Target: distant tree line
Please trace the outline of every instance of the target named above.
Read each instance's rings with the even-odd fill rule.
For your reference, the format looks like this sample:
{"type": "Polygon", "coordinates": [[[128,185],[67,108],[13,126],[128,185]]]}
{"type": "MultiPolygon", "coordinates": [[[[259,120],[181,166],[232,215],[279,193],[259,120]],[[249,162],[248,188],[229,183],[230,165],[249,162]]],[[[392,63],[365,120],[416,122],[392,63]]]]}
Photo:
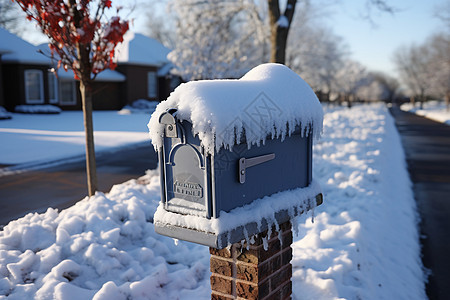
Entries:
{"type": "Polygon", "coordinates": [[[431,36],[423,43],[400,47],[394,54],[394,61],[399,71],[401,81],[405,87],[407,95],[411,98],[411,103],[419,102],[422,109],[424,101],[431,99],[445,99],[447,110],[450,110],[450,1],[446,1],[442,6],[437,6],[435,15],[442,21],[443,26],[441,31],[436,33],[431,36]]]}

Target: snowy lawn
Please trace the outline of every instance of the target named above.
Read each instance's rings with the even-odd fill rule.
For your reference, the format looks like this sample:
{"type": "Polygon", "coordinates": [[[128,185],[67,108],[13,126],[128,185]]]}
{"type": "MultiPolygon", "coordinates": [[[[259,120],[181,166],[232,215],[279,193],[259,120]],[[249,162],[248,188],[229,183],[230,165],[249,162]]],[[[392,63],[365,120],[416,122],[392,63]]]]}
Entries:
{"type": "MultiPolygon", "coordinates": [[[[323,186],[324,204],[314,210],[314,224],[310,214],[297,219],[298,226],[293,226],[297,234],[293,246],[293,299],[426,299],[418,238],[416,209],[399,137],[392,119],[384,106],[378,105],[325,109],[324,136],[314,147],[314,177],[323,186]]],[[[90,199],[86,198],[70,208],[60,212],[50,208],[45,214],[30,214],[5,226],[0,233],[0,299],[113,299],[210,299],[209,251],[207,247],[181,241],[175,243],[172,239],[154,234],[152,221],[159,199],[159,176],[151,170],[143,179],[130,181],[113,187],[109,194],[99,193],[90,199]]],[[[109,119],[100,126],[112,130],[116,121],[109,119]]],[[[37,130],[54,130],[55,128],[40,128],[37,130]]]]}
{"type": "Polygon", "coordinates": [[[424,103],[423,108],[415,107],[410,103],[406,103],[400,106],[402,110],[408,111],[427,118],[450,125],[450,110],[447,110],[444,101],[429,101],[424,103]]]}
{"type": "MultiPolygon", "coordinates": [[[[53,161],[70,157],[83,156],[85,152],[85,143],[82,111],[74,111],[51,115],[31,114],[9,114],[13,117],[8,120],[0,120],[0,164],[9,165],[35,163],[53,161]]],[[[94,123],[94,134],[96,151],[100,151],[141,142],[149,142],[147,123],[149,119],[149,114],[120,114],[116,111],[95,111],[93,115],[94,123]]]]}

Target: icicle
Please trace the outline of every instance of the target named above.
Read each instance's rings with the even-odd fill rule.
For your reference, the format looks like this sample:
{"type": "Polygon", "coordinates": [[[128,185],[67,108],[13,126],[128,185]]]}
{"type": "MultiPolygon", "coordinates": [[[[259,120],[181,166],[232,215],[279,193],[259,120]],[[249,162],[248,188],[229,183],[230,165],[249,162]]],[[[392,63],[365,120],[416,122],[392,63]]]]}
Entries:
{"type": "Polygon", "coordinates": [[[262,219],[259,219],[257,223],[258,232],[261,232],[262,223],[262,219]]]}
{"type": "Polygon", "coordinates": [[[245,240],[247,243],[246,249],[249,250],[250,241],[249,238],[247,229],[246,229],[244,225],[243,231],[245,239],[245,240]]]}
{"type": "Polygon", "coordinates": [[[253,235],[250,239],[250,243],[253,244],[255,243],[255,235],[253,235]]]}
{"type": "Polygon", "coordinates": [[[269,250],[268,249],[268,240],[267,235],[266,237],[262,237],[263,245],[265,251],[269,250]]]}
{"type": "Polygon", "coordinates": [[[231,247],[231,234],[229,230],[227,233],[227,245],[230,245],[231,247]]]}
{"type": "Polygon", "coordinates": [[[220,233],[218,236],[218,245],[221,246],[222,246],[222,236],[220,233]]]}
{"type": "Polygon", "coordinates": [[[308,202],[309,202],[308,204],[312,207],[311,211],[312,213],[311,219],[312,223],[314,223],[315,211],[316,204],[315,200],[312,205],[311,202],[312,202],[309,198],[308,202]]]}
{"type": "Polygon", "coordinates": [[[173,239],[174,243],[177,247],[179,244],[179,240],[174,238],[173,239]]]}
{"type": "Polygon", "coordinates": [[[274,215],[274,223],[276,232],[278,232],[278,238],[280,242],[280,243],[282,247],[283,242],[282,241],[282,235],[278,221],[275,217],[274,215]]]}
{"type": "Polygon", "coordinates": [[[268,225],[268,230],[267,237],[270,239],[272,232],[272,228],[273,224],[272,220],[266,220],[268,225]]]}
{"type": "Polygon", "coordinates": [[[294,235],[297,237],[299,233],[299,231],[297,219],[295,216],[293,219],[292,217],[290,221],[294,232],[294,235]]]}
{"type": "Polygon", "coordinates": [[[282,233],[279,229],[278,234],[278,238],[280,242],[281,247],[283,247],[283,244],[282,233]]]}

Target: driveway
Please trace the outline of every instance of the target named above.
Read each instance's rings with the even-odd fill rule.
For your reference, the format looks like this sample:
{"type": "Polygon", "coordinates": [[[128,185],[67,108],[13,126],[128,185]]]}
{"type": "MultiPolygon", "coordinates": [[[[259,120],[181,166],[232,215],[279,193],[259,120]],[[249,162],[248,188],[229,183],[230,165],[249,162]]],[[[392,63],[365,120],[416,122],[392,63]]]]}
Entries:
{"type": "MultiPolygon", "coordinates": [[[[36,170],[0,177],[0,225],[5,225],[10,221],[21,217],[30,212],[45,212],[48,207],[63,209],[71,206],[88,195],[85,168],[85,160],[76,162],[64,163],[54,167],[36,170]]],[[[144,175],[146,170],[157,168],[157,156],[150,143],[146,145],[141,145],[111,152],[105,152],[97,155],[97,172],[99,191],[108,192],[113,185],[144,175]]]]}

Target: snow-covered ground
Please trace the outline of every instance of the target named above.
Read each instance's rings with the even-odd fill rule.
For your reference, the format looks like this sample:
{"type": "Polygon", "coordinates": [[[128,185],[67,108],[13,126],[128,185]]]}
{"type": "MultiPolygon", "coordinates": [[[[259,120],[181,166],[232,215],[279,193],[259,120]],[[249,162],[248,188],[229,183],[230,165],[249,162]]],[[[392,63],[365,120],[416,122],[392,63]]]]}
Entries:
{"type": "MultiPolygon", "coordinates": [[[[49,115],[33,114],[9,114],[13,117],[8,120],[0,120],[0,164],[8,165],[25,164],[54,161],[71,157],[83,157],[85,150],[85,144],[83,118],[81,111],[75,111],[49,115]]],[[[142,142],[149,142],[148,129],[146,125],[149,119],[149,114],[120,114],[114,111],[95,111],[93,115],[95,147],[97,151],[105,150],[142,142]]]]}
{"type": "Polygon", "coordinates": [[[450,110],[447,110],[444,102],[440,101],[429,101],[424,103],[423,108],[424,109],[420,109],[417,104],[414,106],[410,103],[406,103],[400,106],[402,110],[408,111],[427,118],[450,125],[450,110]]]}
{"type": "MultiPolygon", "coordinates": [[[[324,204],[315,209],[313,224],[310,213],[297,219],[298,226],[293,226],[297,235],[293,244],[293,299],[426,299],[424,288],[425,277],[420,258],[416,208],[399,137],[391,117],[383,105],[369,105],[350,108],[325,108],[324,135],[314,146],[314,177],[323,186],[324,204]]],[[[0,299],[131,299],[210,299],[209,254],[207,247],[181,241],[175,243],[172,239],[155,234],[151,222],[159,200],[159,175],[151,170],[144,178],[114,186],[108,194],[99,193],[90,199],[86,198],[72,207],[60,212],[50,208],[43,214],[30,214],[5,226],[0,233],[0,299]]],[[[23,120],[14,113],[15,127],[5,127],[4,121],[0,121],[1,132],[1,163],[13,161],[23,162],[22,153],[9,153],[9,160],[3,159],[4,144],[50,143],[50,148],[26,147],[37,155],[50,150],[71,156],[70,148],[82,142],[72,142],[72,133],[64,126],[70,121],[66,118],[49,119],[37,128],[29,128],[40,121],[26,118],[53,118],[59,116],[24,116],[23,120]],[[11,128],[23,133],[15,135],[11,128]],[[58,130],[58,135],[46,133],[58,130]],[[69,145],[63,146],[65,140],[69,145]]],[[[122,116],[100,115],[93,116],[97,130],[116,131],[103,139],[106,146],[123,141],[122,137],[138,130],[129,127],[120,133],[118,122],[128,124],[122,116]]],[[[144,132],[149,116],[127,115],[144,132]]]]}

